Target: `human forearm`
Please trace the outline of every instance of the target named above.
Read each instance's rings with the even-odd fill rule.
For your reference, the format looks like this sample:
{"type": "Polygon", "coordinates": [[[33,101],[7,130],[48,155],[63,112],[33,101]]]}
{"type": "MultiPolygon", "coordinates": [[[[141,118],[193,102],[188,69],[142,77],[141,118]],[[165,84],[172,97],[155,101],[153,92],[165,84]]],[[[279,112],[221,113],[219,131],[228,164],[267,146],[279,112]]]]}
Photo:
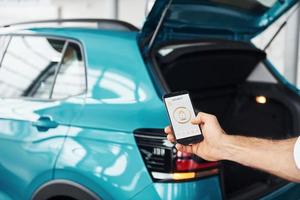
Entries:
{"type": "MultiPolygon", "coordinates": [[[[254,138],[248,137],[227,135],[221,127],[216,117],[206,113],[198,113],[197,118],[191,122],[194,124],[200,125],[203,133],[204,139],[202,142],[190,145],[184,145],[176,144],[176,148],[180,151],[196,154],[198,156],[208,161],[229,160],[254,168],[262,170],[291,181],[300,182],[300,170],[296,168],[296,163],[294,157],[294,148],[297,138],[278,141],[254,138]]],[[[164,131],[168,134],[168,138],[172,143],[176,140],[172,131],[171,127],[167,127],[164,131]]],[[[297,148],[295,148],[295,155],[300,157],[300,148],[297,143],[297,148]]],[[[298,166],[300,166],[300,161],[297,160],[298,166]]],[[[300,137],[299,142],[300,144],[300,137]]]]}
{"type": "Polygon", "coordinates": [[[300,182],[300,170],[296,168],[293,153],[294,145],[297,139],[290,139],[278,141],[262,139],[245,137],[241,136],[230,136],[226,135],[224,138],[224,152],[223,159],[234,161],[250,167],[256,168],[273,174],[286,179],[293,181],[300,182]]]}

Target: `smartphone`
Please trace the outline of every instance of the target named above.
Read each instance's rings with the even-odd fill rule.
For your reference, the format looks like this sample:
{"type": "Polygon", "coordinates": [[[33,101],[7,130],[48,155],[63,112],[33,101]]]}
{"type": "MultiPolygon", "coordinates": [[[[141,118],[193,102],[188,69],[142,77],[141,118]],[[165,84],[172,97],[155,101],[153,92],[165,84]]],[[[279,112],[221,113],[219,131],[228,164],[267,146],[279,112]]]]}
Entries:
{"type": "Polygon", "coordinates": [[[163,98],[168,114],[174,133],[176,140],[176,142],[180,144],[187,145],[200,142],[204,139],[200,127],[197,125],[193,125],[191,122],[192,119],[196,117],[195,113],[190,97],[189,93],[186,91],[176,92],[167,94],[163,96],[163,98]]]}

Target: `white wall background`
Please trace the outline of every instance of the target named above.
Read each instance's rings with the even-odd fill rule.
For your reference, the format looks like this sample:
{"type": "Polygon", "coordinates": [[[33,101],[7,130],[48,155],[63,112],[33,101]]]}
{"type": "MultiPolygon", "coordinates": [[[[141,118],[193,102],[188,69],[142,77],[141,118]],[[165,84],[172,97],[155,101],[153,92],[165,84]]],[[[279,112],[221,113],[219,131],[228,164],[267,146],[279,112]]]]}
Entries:
{"type": "MultiPolygon", "coordinates": [[[[0,24],[8,24],[14,22],[18,22],[31,20],[44,19],[69,18],[113,18],[114,14],[112,13],[113,7],[113,2],[118,0],[0,0],[0,24]]],[[[144,21],[145,17],[145,10],[146,0],[119,0],[118,12],[118,18],[122,20],[127,21],[137,26],[137,27],[141,27],[144,21]]]]}
{"type": "Polygon", "coordinates": [[[290,82],[297,85],[300,89],[300,50],[299,52],[300,44],[300,14],[299,3],[288,12],[279,19],[276,22],[257,37],[252,40],[254,44],[262,49],[266,46],[274,35],[278,32],[277,36],[274,39],[266,50],[269,59],[275,66],[281,74],[285,76],[288,80],[290,82]],[[279,28],[285,23],[285,24],[279,32],[279,28]]]}

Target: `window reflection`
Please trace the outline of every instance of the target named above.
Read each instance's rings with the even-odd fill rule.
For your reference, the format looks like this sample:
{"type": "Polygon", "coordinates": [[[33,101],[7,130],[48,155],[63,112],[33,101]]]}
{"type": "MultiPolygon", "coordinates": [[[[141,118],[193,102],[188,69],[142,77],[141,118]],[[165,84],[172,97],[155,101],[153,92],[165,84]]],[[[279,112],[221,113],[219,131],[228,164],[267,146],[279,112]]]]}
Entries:
{"type": "Polygon", "coordinates": [[[105,102],[111,103],[115,101],[116,102],[135,102],[135,92],[134,94],[135,85],[133,81],[125,77],[119,75],[119,74],[108,71],[104,73],[103,78],[100,82],[99,84],[100,88],[103,88],[107,90],[107,91],[111,91],[117,98],[105,99],[101,99],[105,102]]]}
{"type": "Polygon", "coordinates": [[[58,75],[56,79],[54,89],[53,91],[52,98],[56,99],[57,98],[64,98],[72,95],[79,94],[85,91],[85,84],[86,86],[85,79],[85,68],[83,59],[79,45],[78,45],[74,43],[70,43],[67,48],[64,55],[62,64],[58,73],[58,75]]]}
{"type": "Polygon", "coordinates": [[[63,46],[65,42],[61,40],[48,39],[44,37],[24,36],[14,36],[10,42],[1,64],[0,73],[0,96],[6,98],[13,98],[23,96],[27,96],[43,98],[48,98],[49,96],[55,72],[55,68],[58,64],[60,60],[63,46]]]}
{"type": "Polygon", "coordinates": [[[86,157],[87,153],[86,149],[79,143],[75,140],[71,139],[69,139],[65,141],[64,147],[62,151],[60,159],[65,161],[70,166],[76,167],[74,166],[76,166],[86,157]]]}
{"type": "MultiPolygon", "coordinates": [[[[144,87],[142,87],[142,84],[137,83],[134,78],[122,73],[118,71],[112,70],[107,69],[103,71],[98,70],[88,69],[89,79],[88,79],[92,94],[94,98],[99,99],[102,103],[117,104],[124,103],[128,104],[145,101],[147,97],[144,87]]],[[[89,103],[93,103],[90,100],[89,103]]],[[[99,102],[94,102],[97,103],[99,102]]]]}
{"type": "Polygon", "coordinates": [[[108,167],[104,170],[104,174],[108,176],[121,176],[125,171],[128,164],[127,163],[128,159],[126,154],[121,154],[123,155],[119,155],[119,157],[117,157],[115,161],[112,165],[108,167]]]}

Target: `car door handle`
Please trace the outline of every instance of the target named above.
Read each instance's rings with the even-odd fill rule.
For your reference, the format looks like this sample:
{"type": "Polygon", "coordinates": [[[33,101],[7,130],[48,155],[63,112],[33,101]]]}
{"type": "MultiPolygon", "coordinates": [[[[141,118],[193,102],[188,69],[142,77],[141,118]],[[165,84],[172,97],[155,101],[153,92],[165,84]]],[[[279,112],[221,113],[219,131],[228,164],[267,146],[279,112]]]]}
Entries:
{"type": "Polygon", "coordinates": [[[53,121],[51,117],[47,116],[44,116],[40,117],[37,121],[32,123],[32,126],[36,127],[38,131],[44,132],[49,130],[50,129],[57,128],[59,124],[55,121],[53,121]]]}

